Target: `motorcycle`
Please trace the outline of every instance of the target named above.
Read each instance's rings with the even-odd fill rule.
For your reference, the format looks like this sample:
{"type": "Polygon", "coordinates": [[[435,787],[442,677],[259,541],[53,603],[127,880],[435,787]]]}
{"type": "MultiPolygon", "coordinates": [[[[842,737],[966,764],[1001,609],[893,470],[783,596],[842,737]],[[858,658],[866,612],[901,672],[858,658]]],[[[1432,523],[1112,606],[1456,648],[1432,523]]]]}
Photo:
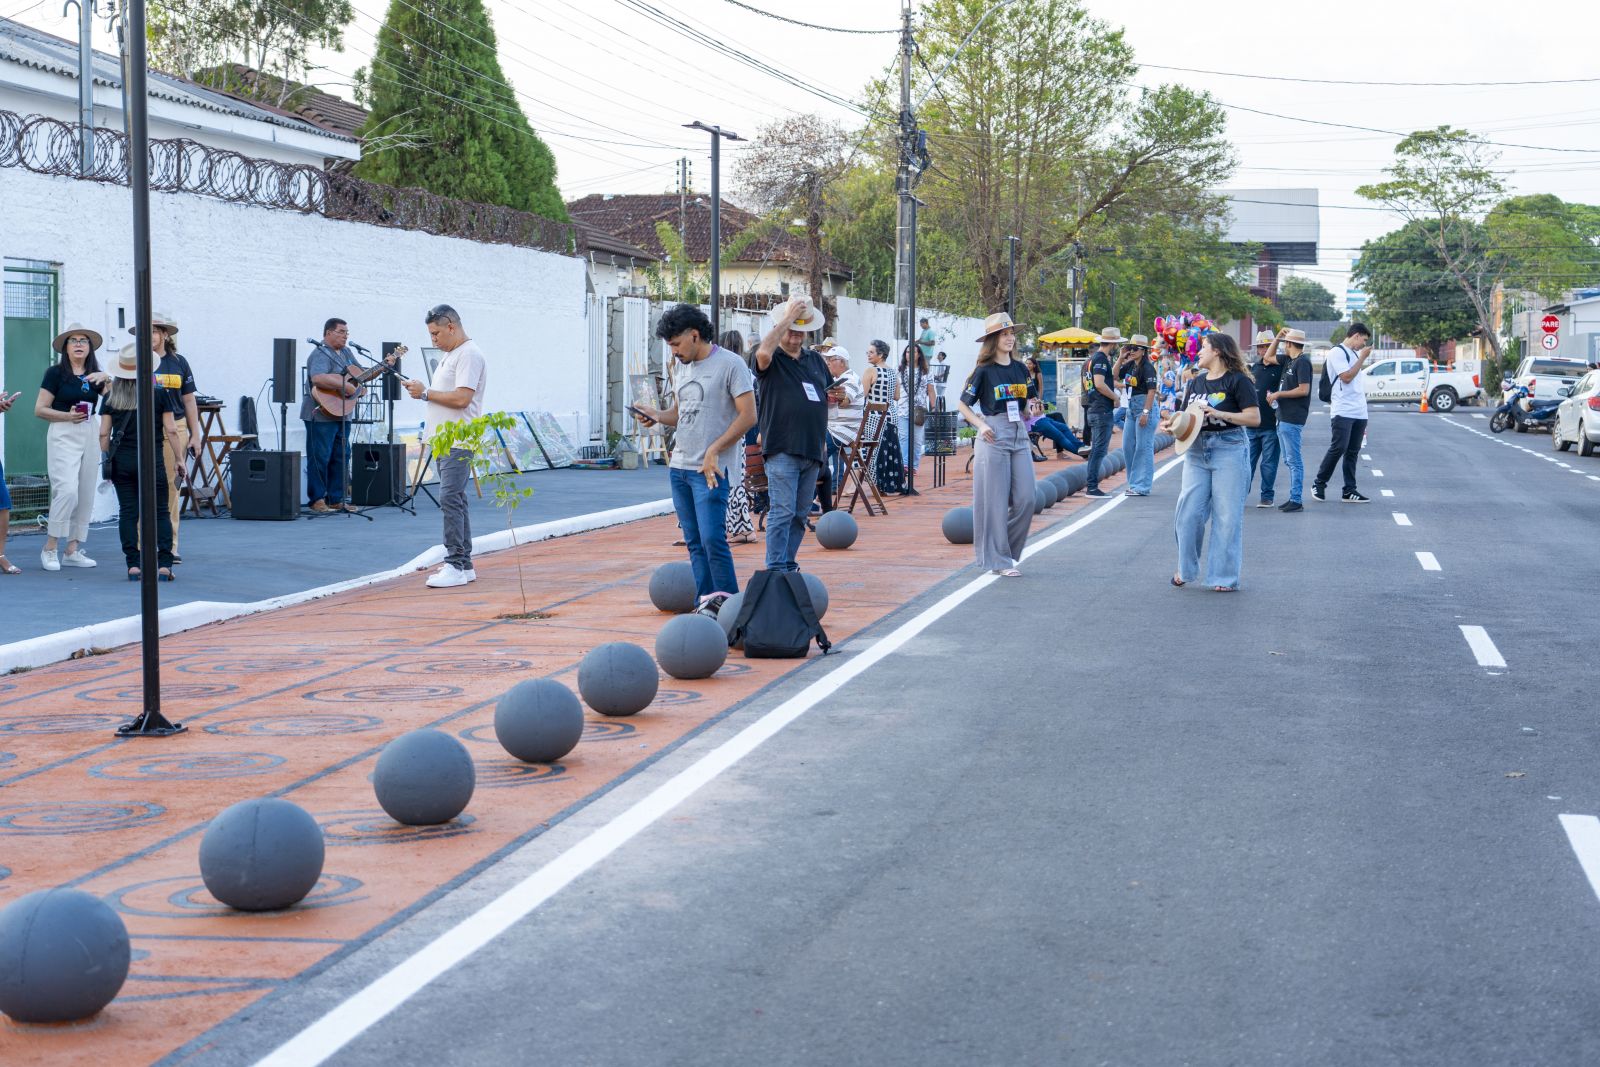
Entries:
{"type": "Polygon", "coordinates": [[[1547,400],[1534,400],[1527,387],[1508,379],[1502,383],[1503,402],[1491,416],[1489,429],[1497,434],[1515,426],[1517,433],[1524,433],[1532,429],[1550,429],[1554,424],[1561,399],[1547,400]]]}

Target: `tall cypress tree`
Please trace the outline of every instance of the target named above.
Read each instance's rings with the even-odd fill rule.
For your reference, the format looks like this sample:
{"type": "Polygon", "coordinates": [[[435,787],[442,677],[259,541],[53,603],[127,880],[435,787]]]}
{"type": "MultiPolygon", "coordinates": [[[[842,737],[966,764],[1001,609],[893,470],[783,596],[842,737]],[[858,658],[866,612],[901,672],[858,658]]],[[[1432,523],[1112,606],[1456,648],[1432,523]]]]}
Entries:
{"type": "Polygon", "coordinates": [[[395,0],[378,35],[372,66],[361,74],[370,114],[363,131],[367,142],[356,175],[386,185],[421,188],[456,199],[508,206],[564,222],[568,217],[555,183],[556,169],[553,153],[531,128],[498,64],[495,33],[482,0],[439,0],[418,6],[395,0]]]}

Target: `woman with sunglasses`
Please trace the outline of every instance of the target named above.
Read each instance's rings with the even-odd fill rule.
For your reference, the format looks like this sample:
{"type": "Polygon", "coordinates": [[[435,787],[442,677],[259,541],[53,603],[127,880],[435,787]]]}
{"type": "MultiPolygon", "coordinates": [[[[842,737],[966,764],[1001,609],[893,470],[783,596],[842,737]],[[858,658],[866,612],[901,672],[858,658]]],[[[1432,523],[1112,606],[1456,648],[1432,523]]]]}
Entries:
{"type": "Polygon", "coordinates": [[[52,489],[46,540],[41,552],[42,568],[47,571],[59,571],[62,567],[93,568],[97,563],[83,551],[100,476],[100,451],[97,438],[98,420],[94,419],[109,378],[97,364],[96,353],[103,342],[101,334],[74,323],[54,339],[53,346],[59,357],[45,372],[33,413],[47,423],[47,468],[52,489]],[[61,540],[66,542],[64,555],[59,548],[61,540]]]}

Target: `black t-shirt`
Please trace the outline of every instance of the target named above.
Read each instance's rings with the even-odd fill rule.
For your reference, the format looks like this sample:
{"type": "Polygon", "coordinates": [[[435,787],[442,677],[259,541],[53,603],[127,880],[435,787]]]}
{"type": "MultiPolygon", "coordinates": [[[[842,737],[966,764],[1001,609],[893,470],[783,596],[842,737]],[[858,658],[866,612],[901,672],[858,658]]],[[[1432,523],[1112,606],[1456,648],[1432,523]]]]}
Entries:
{"type": "Polygon", "coordinates": [[[774,352],[767,368],[763,371],[756,362],[752,368],[759,383],[757,392],[758,420],[764,456],[790,454],[820,463],[824,459],[827,433],[827,390],[832,378],[821,355],[811,348],[803,348],[798,358],[791,357],[780,348],[774,352]]]}
{"type": "MultiPolygon", "coordinates": [[[[1221,378],[1211,379],[1201,372],[1187,384],[1179,408],[1187,408],[1194,399],[1203,398],[1212,409],[1221,412],[1239,412],[1258,405],[1256,390],[1249,377],[1238,372],[1228,371],[1221,378]]],[[[1202,427],[1204,432],[1215,432],[1242,428],[1235,424],[1207,416],[1202,427]]]]}
{"type": "MultiPolygon", "coordinates": [[[[1118,384],[1123,388],[1128,389],[1132,397],[1138,398],[1152,391],[1156,385],[1156,370],[1149,357],[1142,357],[1136,360],[1131,359],[1124,364],[1118,379],[1118,384]]],[[[1132,405],[1142,407],[1142,403],[1132,405]]]]}
{"type": "MultiPolygon", "coordinates": [[[[41,383],[41,388],[51,393],[54,398],[50,407],[57,411],[70,411],[76,403],[87,402],[96,406],[100,396],[98,390],[88,382],[86,376],[75,375],[67,364],[57,362],[48,368],[41,383]]],[[[97,406],[90,410],[98,410],[97,406]]]]}
{"type": "MultiPolygon", "coordinates": [[[[1293,358],[1285,368],[1279,390],[1288,391],[1302,385],[1310,385],[1312,381],[1312,367],[1310,357],[1303,353],[1293,358]]],[[[1277,419],[1289,424],[1304,425],[1308,420],[1311,397],[1309,388],[1305,395],[1292,398],[1280,398],[1278,402],[1277,419]]]]}
{"type": "MultiPolygon", "coordinates": [[[[102,414],[111,417],[112,433],[116,452],[131,452],[137,449],[138,435],[137,417],[134,410],[113,407],[108,395],[102,408],[102,414]],[[116,436],[121,428],[121,437],[116,436]]],[[[164,440],[164,414],[171,411],[178,420],[182,418],[182,405],[168,396],[169,390],[157,387],[154,391],[156,438],[158,443],[164,440]]]]}
{"type": "Polygon", "coordinates": [[[1113,365],[1109,356],[1103,352],[1096,350],[1087,361],[1085,375],[1085,411],[1089,413],[1112,412],[1115,406],[1113,401],[1095,389],[1093,379],[1096,374],[1101,376],[1108,388],[1114,388],[1113,365]]]}
{"type": "Polygon", "coordinates": [[[156,367],[157,383],[157,392],[166,394],[168,410],[172,410],[177,418],[182,421],[184,412],[182,398],[196,392],[192,370],[186,359],[181,354],[171,353],[163,356],[156,367]]]}
{"type": "Polygon", "coordinates": [[[1252,376],[1257,396],[1263,401],[1259,405],[1261,419],[1260,430],[1276,430],[1276,416],[1271,406],[1265,403],[1264,399],[1268,392],[1277,392],[1285,370],[1283,363],[1268,364],[1264,361],[1252,365],[1252,376]]]}
{"type": "Polygon", "coordinates": [[[1018,403],[1019,418],[1027,418],[1026,400],[1037,397],[1036,385],[1025,365],[1013,359],[1009,364],[987,363],[975,368],[962,391],[960,399],[970,407],[975,406],[986,416],[1002,416],[1006,414],[1008,402],[1014,401],[1018,403]]]}

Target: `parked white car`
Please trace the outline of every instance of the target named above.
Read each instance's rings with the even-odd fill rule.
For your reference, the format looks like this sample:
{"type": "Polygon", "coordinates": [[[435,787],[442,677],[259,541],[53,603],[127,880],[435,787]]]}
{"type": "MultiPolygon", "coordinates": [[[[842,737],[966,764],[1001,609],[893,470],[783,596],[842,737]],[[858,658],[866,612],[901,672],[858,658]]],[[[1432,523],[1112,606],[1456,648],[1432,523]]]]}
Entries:
{"type": "Polygon", "coordinates": [[[1472,400],[1483,395],[1479,375],[1458,371],[1451,371],[1430,367],[1426,361],[1413,355],[1398,357],[1385,356],[1370,364],[1358,379],[1369,403],[1419,403],[1426,391],[1430,407],[1441,412],[1451,412],[1459,403],[1472,400]]]}
{"type": "Polygon", "coordinates": [[[1558,451],[1565,451],[1575,443],[1581,456],[1592,456],[1600,444],[1600,370],[1590,370],[1573,386],[1562,388],[1561,393],[1566,397],[1557,410],[1556,420],[1552,427],[1552,445],[1558,451]]]}
{"type": "Polygon", "coordinates": [[[1513,377],[1516,384],[1529,386],[1532,400],[1552,400],[1560,396],[1559,389],[1575,385],[1587,370],[1587,365],[1583,361],[1551,357],[1526,357],[1522,361],[1513,377]]]}

